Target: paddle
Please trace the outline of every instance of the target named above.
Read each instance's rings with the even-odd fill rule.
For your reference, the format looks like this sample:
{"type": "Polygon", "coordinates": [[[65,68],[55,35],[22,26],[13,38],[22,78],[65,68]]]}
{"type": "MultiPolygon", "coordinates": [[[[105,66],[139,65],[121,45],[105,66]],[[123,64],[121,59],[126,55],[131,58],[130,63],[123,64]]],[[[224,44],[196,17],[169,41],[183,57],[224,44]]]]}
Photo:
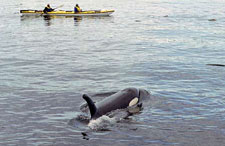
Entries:
{"type": "Polygon", "coordinates": [[[54,9],[54,10],[60,8],[64,6],[64,4],[63,4],[59,6],[55,8],[54,9]]]}
{"type": "MultiPolygon", "coordinates": [[[[53,10],[60,8],[64,6],[64,4],[63,4],[59,6],[54,8],[53,10]]],[[[43,16],[44,13],[43,13],[39,16],[43,16]]]]}

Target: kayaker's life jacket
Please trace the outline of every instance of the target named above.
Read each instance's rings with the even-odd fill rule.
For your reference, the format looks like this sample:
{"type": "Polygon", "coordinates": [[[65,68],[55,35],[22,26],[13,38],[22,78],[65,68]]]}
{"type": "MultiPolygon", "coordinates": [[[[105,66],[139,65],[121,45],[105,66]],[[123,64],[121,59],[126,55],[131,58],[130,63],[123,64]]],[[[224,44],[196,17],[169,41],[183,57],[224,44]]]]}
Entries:
{"type": "Polygon", "coordinates": [[[44,13],[53,11],[55,10],[50,7],[48,6],[47,5],[43,11],[44,13]]]}
{"type": "Polygon", "coordinates": [[[81,10],[79,6],[75,6],[77,7],[74,7],[74,12],[81,12],[81,10]]]}

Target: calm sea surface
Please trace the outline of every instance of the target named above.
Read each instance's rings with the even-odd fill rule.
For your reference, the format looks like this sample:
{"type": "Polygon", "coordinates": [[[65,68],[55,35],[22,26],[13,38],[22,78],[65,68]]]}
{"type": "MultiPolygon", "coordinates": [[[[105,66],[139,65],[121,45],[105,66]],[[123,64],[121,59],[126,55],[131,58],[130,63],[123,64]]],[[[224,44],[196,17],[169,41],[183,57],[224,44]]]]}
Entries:
{"type": "MultiPolygon", "coordinates": [[[[206,64],[216,64],[225,65],[225,1],[221,0],[100,0],[57,1],[53,0],[1,0],[0,15],[0,139],[0,145],[55,145],[59,146],[66,145],[115,145],[120,146],[131,145],[135,146],[146,145],[213,146],[220,146],[225,144],[225,66],[212,66],[206,64]],[[143,88],[152,93],[150,103],[142,112],[131,117],[129,121],[121,121],[108,126],[108,130],[104,131],[92,130],[85,124],[77,125],[71,121],[80,113],[80,106],[83,101],[82,94],[86,93],[90,95],[103,94],[118,91],[127,87],[143,88]],[[92,9],[116,9],[111,17],[85,17],[81,18],[65,17],[52,17],[48,19],[41,17],[21,17],[19,13],[20,9],[43,9],[48,2],[53,8],[63,4],[65,6],[59,9],[71,10],[77,2],[83,10],[92,9]],[[83,131],[88,136],[82,136],[83,131]]],[[[102,97],[94,96],[95,101],[102,97]]]]}

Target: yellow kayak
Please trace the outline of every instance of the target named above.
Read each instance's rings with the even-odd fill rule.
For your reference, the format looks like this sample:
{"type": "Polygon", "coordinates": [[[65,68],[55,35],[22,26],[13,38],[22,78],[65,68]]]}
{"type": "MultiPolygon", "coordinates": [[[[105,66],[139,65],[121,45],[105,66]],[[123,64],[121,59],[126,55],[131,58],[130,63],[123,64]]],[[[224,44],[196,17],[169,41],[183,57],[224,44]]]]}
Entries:
{"type": "Polygon", "coordinates": [[[59,10],[45,13],[41,10],[20,10],[20,13],[24,16],[44,16],[48,15],[55,16],[108,16],[114,12],[114,10],[90,10],[79,12],[69,11],[63,10],[59,10]]]}

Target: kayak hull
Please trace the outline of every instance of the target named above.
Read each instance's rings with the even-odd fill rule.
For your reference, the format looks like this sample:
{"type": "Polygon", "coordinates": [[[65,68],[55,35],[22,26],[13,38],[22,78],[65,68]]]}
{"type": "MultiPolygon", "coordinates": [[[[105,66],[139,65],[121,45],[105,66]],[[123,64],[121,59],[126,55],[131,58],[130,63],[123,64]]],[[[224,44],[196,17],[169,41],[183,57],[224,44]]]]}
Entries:
{"type": "Polygon", "coordinates": [[[62,10],[54,11],[46,13],[45,13],[41,10],[20,10],[20,12],[22,15],[23,16],[108,16],[114,12],[114,10],[91,10],[79,12],[69,11],[62,10]]]}

